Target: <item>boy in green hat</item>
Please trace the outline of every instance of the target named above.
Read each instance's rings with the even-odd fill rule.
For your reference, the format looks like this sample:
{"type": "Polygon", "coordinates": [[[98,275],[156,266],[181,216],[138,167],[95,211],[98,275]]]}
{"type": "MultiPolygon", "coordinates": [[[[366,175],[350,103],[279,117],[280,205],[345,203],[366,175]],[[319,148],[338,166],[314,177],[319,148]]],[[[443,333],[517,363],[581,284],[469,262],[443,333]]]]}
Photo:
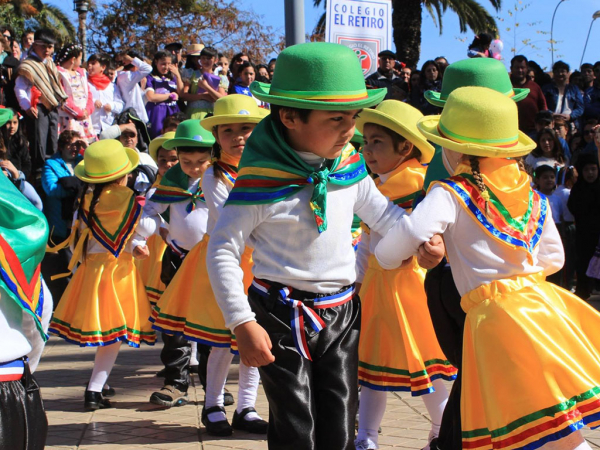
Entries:
{"type": "Polygon", "coordinates": [[[35,370],[47,339],[46,333],[52,312],[52,298],[40,274],[40,263],[44,256],[48,234],[48,224],[42,213],[33,206],[4,175],[0,174],[0,268],[0,333],[2,340],[0,347],[0,396],[2,403],[0,410],[0,447],[8,449],[42,450],[45,445],[47,429],[47,419],[44,412],[39,387],[31,374],[35,370]]]}
{"type": "Polygon", "coordinates": [[[359,62],[351,50],[341,45],[328,43],[308,43],[289,47],[280,54],[271,86],[255,82],[249,87],[255,97],[271,104],[271,114],[256,127],[246,145],[239,168],[238,177],[209,242],[207,261],[210,280],[227,326],[236,336],[242,361],[249,366],[258,366],[270,407],[268,438],[270,449],[352,449],[357,405],[358,343],[360,324],[360,302],[354,291],[355,259],[350,233],[354,212],[372,229],[383,235],[405,213],[380,194],[366,171],[362,157],[349,143],[354,133],[355,119],[362,109],[378,104],[385,95],[385,89],[366,90],[359,62]],[[254,248],[254,280],[247,297],[244,292],[243,273],[239,265],[247,239],[254,248]]]}
{"type": "MultiPolygon", "coordinates": [[[[161,279],[165,285],[172,283],[186,283],[186,269],[194,269],[187,263],[188,255],[197,243],[201,241],[207,229],[208,211],[201,188],[201,176],[209,166],[215,141],[212,134],[201,127],[198,120],[186,120],[179,124],[173,138],[164,142],[161,146],[168,150],[177,149],[179,162],[165,173],[157,187],[150,190],[137,231],[141,236],[148,238],[154,234],[159,234],[164,238],[168,245],[163,257],[161,279]],[[162,218],[169,208],[169,223],[165,222],[162,218]]],[[[188,401],[189,369],[192,350],[188,341],[180,335],[168,335],[161,329],[164,345],[161,355],[161,360],[165,366],[165,380],[163,388],[150,396],[150,403],[169,407],[185,405],[188,401]]]]}

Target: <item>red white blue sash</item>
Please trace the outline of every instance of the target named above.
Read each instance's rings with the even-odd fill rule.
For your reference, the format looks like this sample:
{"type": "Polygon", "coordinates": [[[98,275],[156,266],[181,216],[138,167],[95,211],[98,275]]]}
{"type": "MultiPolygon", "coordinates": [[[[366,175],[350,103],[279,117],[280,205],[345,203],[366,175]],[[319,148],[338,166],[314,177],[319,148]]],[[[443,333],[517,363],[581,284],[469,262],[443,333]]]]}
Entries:
{"type": "Polygon", "coordinates": [[[24,363],[22,359],[18,359],[13,361],[2,363],[0,363],[0,382],[15,381],[19,380],[22,378],[24,371],[24,363]]]}
{"type": "MultiPolygon", "coordinates": [[[[291,308],[291,330],[296,349],[300,355],[307,359],[312,361],[309,350],[305,332],[304,331],[304,320],[306,319],[313,330],[318,333],[326,327],[325,323],[314,310],[332,308],[346,303],[352,299],[355,291],[354,285],[344,291],[332,295],[303,300],[313,302],[313,308],[306,306],[302,301],[291,298],[294,288],[284,287],[278,291],[279,295],[278,301],[283,304],[291,308]]],[[[255,278],[250,288],[263,297],[269,297],[269,290],[273,287],[264,281],[255,278]]]]}

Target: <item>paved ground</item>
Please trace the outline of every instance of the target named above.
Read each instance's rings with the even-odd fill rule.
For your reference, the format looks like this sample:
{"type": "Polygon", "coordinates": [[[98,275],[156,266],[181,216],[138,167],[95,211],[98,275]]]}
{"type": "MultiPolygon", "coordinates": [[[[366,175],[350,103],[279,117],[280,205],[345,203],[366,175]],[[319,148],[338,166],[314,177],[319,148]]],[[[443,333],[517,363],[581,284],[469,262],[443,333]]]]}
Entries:
{"type": "MultiPolygon", "coordinates": [[[[103,450],[143,448],[152,449],[198,449],[209,450],[242,449],[252,450],[267,449],[265,437],[236,432],[231,438],[215,438],[206,434],[200,422],[200,417],[204,395],[196,377],[194,386],[190,388],[190,405],[166,410],[149,403],[150,394],[162,386],[162,380],[154,375],[161,368],[159,354],[162,343],[152,347],[144,346],[139,349],[122,348],[109,382],[118,391],[113,401],[115,408],[92,413],[83,411],[83,392],[93,366],[94,349],[82,349],[51,336],[35,376],[40,384],[49,421],[47,449],[76,449],[103,450]]],[[[398,448],[419,449],[426,445],[430,422],[422,401],[403,393],[398,395],[390,393],[383,423],[380,444],[382,449],[398,448]]],[[[261,388],[256,410],[265,418],[269,417],[267,401],[261,388]]],[[[586,430],[584,433],[593,448],[600,448],[600,431],[586,430]]],[[[227,387],[237,397],[237,366],[233,365],[227,387]]],[[[232,418],[234,406],[227,408],[228,418],[232,418]]]]}

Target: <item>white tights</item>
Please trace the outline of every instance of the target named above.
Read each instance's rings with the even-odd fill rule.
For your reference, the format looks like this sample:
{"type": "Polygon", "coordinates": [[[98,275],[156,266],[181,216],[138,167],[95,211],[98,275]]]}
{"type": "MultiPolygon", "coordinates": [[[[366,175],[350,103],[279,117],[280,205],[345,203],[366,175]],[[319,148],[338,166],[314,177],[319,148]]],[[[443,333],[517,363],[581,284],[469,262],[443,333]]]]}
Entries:
{"type": "Polygon", "coordinates": [[[97,348],[92,374],[88,386],[88,390],[96,392],[101,392],[107,381],[111,371],[115,363],[121,346],[121,341],[105,346],[101,346],[97,348]]]}

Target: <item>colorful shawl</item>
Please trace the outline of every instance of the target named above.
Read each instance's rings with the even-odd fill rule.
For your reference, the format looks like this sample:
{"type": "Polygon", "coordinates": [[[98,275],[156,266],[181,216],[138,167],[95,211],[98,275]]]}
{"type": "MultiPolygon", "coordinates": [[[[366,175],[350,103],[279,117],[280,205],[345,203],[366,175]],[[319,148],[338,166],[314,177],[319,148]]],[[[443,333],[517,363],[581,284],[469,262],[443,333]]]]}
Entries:
{"type": "Polygon", "coordinates": [[[531,189],[529,176],[519,170],[515,160],[488,158],[480,160],[480,171],[489,193],[489,214],[486,215],[485,200],[478,189],[469,164],[460,164],[453,177],[432,183],[432,185],[439,184],[457,197],[461,206],[465,208],[482,228],[487,233],[495,240],[512,248],[526,251],[528,260],[532,263],[532,255],[534,250],[539,243],[547,215],[549,203],[545,196],[531,189]]]}
{"type": "Polygon", "coordinates": [[[253,204],[270,204],[285,200],[310,185],[314,185],[310,205],[320,234],[327,229],[326,207],[328,183],[344,186],[348,186],[358,182],[368,175],[361,155],[355,151],[353,146],[349,144],[343,149],[341,156],[333,160],[327,160],[323,168],[317,170],[303,161],[297,153],[289,146],[271,118],[267,117],[255,128],[246,145],[240,164],[238,177],[225,205],[234,204],[246,205],[253,204]]]}
{"type": "Polygon", "coordinates": [[[376,179],[375,182],[380,192],[395,204],[410,212],[412,211],[412,205],[413,201],[421,191],[425,179],[426,167],[421,164],[417,159],[413,158],[404,162],[393,171],[385,183],[381,183],[381,179],[376,179]]]}
{"type": "Polygon", "coordinates": [[[43,104],[47,109],[51,110],[56,108],[65,101],[68,97],[63,88],[60,82],[58,71],[54,63],[50,60],[46,61],[45,63],[34,57],[30,57],[21,62],[17,72],[26,79],[41,92],[41,99],[43,104]]]}
{"type": "Polygon", "coordinates": [[[206,202],[201,188],[200,179],[195,194],[188,189],[189,183],[189,178],[182,170],[180,164],[177,164],[170,169],[166,173],[162,178],[154,194],[151,196],[150,201],[158,203],[169,204],[183,202],[189,202],[185,210],[189,213],[195,209],[197,201],[206,202]]]}

